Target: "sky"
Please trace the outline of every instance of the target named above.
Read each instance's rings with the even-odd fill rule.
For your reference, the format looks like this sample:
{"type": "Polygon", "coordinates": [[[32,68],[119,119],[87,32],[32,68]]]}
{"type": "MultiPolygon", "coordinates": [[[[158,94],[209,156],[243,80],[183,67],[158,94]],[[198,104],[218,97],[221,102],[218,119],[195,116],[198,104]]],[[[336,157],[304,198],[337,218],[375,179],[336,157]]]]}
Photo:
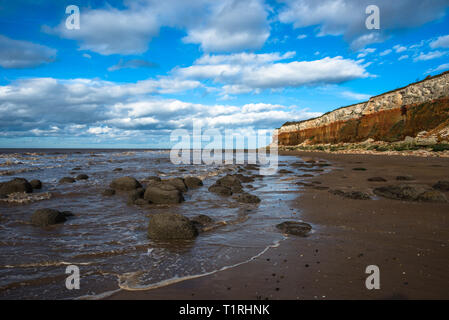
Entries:
{"type": "Polygon", "coordinates": [[[343,106],[365,101],[371,97],[449,70],[449,0],[205,0],[113,0],[109,1],[21,0],[16,1],[0,0],[0,148],[170,148],[176,142],[169,139],[175,130],[184,129],[190,133],[194,125],[202,130],[214,129],[236,135],[269,134],[285,122],[309,119],[343,106]],[[368,29],[366,22],[378,17],[366,7],[371,5],[379,7],[379,29],[368,29]],[[79,28],[75,28],[74,11],[65,11],[70,4],[79,7],[79,28]]]}

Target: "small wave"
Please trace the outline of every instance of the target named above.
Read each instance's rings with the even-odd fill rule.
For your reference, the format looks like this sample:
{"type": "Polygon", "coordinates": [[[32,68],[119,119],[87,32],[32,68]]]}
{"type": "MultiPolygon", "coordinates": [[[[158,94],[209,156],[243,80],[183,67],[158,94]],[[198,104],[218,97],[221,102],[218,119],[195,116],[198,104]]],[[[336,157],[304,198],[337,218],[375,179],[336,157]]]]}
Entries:
{"type": "Polygon", "coordinates": [[[173,284],[206,276],[212,275],[216,273],[237,267],[243,265],[252,261],[258,258],[267,252],[269,249],[279,247],[280,242],[288,238],[284,237],[284,238],[268,246],[258,254],[242,262],[237,263],[232,265],[222,267],[222,268],[208,272],[200,274],[193,275],[180,277],[175,277],[168,279],[155,283],[148,285],[142,285],[138,284],[140,277],[144,271],[140,271],[127,273],[120,275],[118,279],[118,284],[121,289],[129,291],[143,291],[155,289],[165,287],[173,284]]]}

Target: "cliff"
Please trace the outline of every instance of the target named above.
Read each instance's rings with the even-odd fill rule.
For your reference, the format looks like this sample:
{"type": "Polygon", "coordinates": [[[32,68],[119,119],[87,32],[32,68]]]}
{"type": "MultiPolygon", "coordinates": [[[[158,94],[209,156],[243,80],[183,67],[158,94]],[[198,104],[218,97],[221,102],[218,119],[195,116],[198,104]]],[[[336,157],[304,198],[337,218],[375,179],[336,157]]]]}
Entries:
{"type": "Polygon", "coordinates": [[[313,145],[318,144],[357,143],[371,139],[378,141],[394,142],[403,140],[407,137],[432,137],[436,142],[449,141],[449,71],[441,74],[390,92],[373,97],[369,101],[337,109],[317,118],[295,123],[287,123],[275,131],[274,136],[278,138],[279,146],[313,145]]]}

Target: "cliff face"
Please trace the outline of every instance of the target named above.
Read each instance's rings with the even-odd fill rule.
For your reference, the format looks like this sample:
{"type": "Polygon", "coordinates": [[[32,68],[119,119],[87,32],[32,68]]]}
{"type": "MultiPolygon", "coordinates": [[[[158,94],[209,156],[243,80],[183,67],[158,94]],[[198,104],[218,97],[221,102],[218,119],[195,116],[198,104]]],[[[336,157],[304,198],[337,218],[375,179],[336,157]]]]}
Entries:
{"type": "Polygon", "coordinates": [[[448,140],[449,116],[449,71],[439,75],[394,91],[383,94],[372,98],[366,102],[338,109],[315,119],[294,123],[287,123],[273,134],[278,137],[279,146],[293,146],[303,144],[320,144],[353,143],[362,142],[368,139],[391,142],[400,141],[408,137],[415,137],[424,131],[440,140],[448,140]]]}

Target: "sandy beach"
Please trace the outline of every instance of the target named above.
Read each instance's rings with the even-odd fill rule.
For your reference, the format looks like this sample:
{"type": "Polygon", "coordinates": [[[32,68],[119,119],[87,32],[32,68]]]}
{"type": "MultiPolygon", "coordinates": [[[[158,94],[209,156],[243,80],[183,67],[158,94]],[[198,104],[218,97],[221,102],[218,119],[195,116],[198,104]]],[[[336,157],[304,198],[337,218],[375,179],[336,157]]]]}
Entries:
{"type": "Polygon", "coordinates": [[[449,203],[430,203],[393,200],[375,196],[371,192],[376,187],[402,183],[396,180],[397,176],[408,176],[406,183],[421,184],[431,186],[442,180],[449,180],[449,159],[372,155],[346,155],[315,153],[290,152],[289,155],[296,155],[306,160],[327,160],[334,168],[331,172],[310,178],[294,200],[287,204],[303,221],[312,224],[314,232],[306,238],[289,236],[277,247],[271,248],[262,255],[245,264],[220,272],[156,289],[143,291],[119,291],[107,299],[354,299],[449,299],[449,275],[446,270],[449,263],[449,203]],[[379,266],[381,289],[368,291],[365,286],[365,268],[369,265],[379,266]],[[358,200],[346,198],[328,191],[336,189],[346,191],[361,191],[372,195],[372,200],[358,200]],[[386,181],[381,182],[367,181],[373,177],[383,177],[386,181]]]}

